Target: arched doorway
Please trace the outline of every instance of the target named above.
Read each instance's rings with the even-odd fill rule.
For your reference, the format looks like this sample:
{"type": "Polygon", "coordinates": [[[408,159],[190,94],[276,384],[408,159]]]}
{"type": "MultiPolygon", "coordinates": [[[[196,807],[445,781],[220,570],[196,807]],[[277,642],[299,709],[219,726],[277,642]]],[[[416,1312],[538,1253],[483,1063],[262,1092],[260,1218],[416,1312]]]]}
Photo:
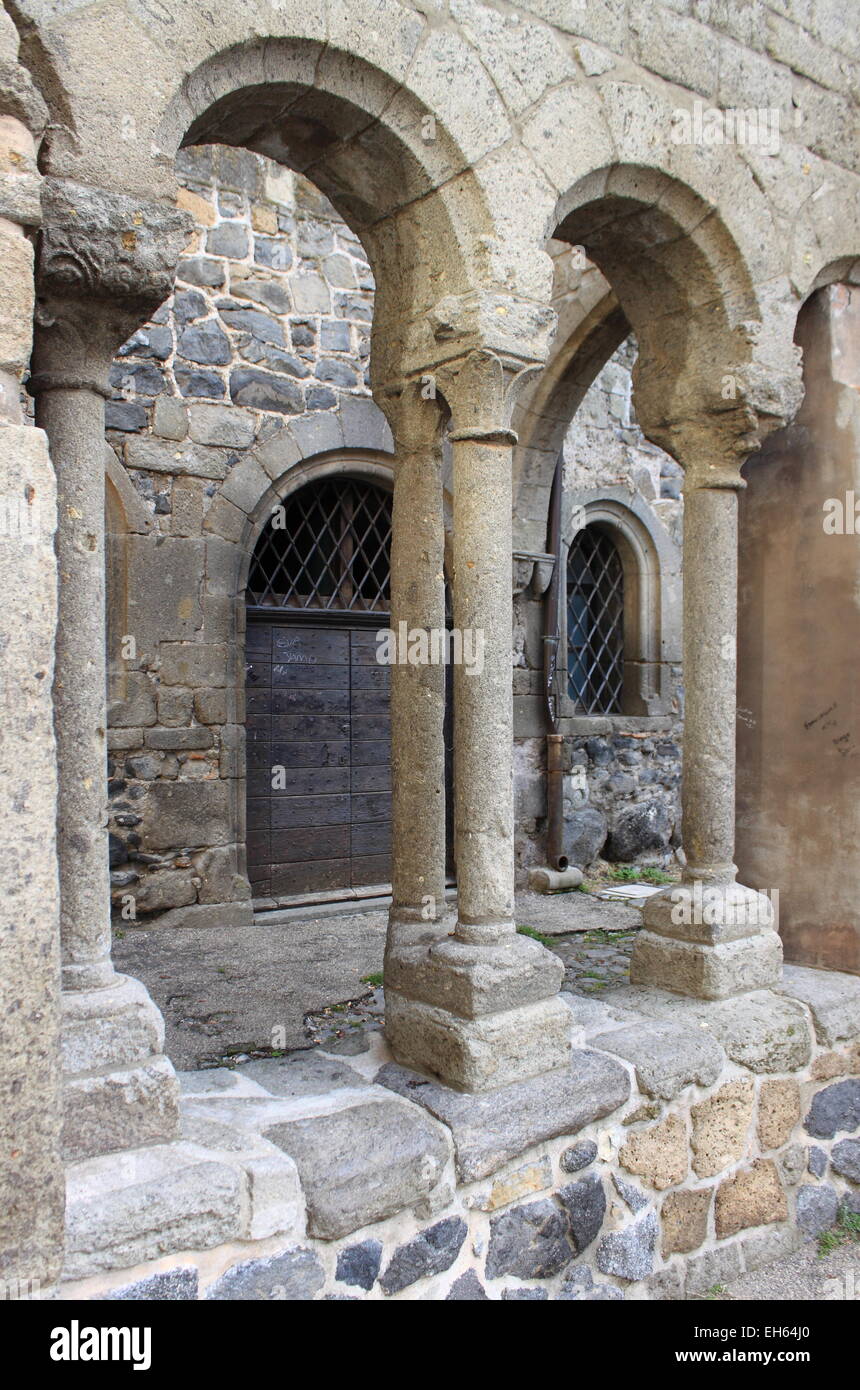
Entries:
{"type": "Polygon", "coordinates": [[[249,877],[255,897],[276,898],[389,883],[390,877],[391,802],[390,779],[389,668],[377,661],[376,631],[389,625],[391,493],[381,482],[356,475],[336,475],[308,482],[274,508],[254,547],[246,593],[247,852],[249,877]]]}

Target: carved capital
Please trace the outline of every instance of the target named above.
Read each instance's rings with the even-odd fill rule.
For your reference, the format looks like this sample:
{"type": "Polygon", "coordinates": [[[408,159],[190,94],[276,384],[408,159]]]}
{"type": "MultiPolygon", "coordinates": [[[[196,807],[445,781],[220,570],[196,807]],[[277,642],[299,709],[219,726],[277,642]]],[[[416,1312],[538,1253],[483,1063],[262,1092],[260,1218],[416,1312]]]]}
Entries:
{"type": "Polygon", "coordinates": [[[189,214],[165,203],[143,200],[62,179],[46,177],[42,190],[43,223],[39,252],[37,283],[39,294],[121,301],[136,312],[152,312],[171,292],[178,258],[194,226],[189,214]]]}
{"type": "Polygon", "coordinates": [[[435,372],[439,387],[448,403],[452,416],[450,438],[454,441],[469,439],[485,443],[515,445],[517,437],[511,426],[512,414],[522,387],[542,368],[542,362],[529,361],[481,348],[467,353],[464,357],[446,363],[435,372]]]}
{"type": "Polygon", "coordinates": [[[188,214],[164,203],[146,201],[57,178],[45,178],[42,190],[43,223],[39,240],[36,280],[37,293],[34,372],[30,387],[33,394],[55,386],[92,388],[106,393],[108,367],[118,348],[172,292],[177,261],[193,225],[188,214]]]}
{"type": "Polygon", "coordinates": [[[745,484],[739,472],[746,459],[760,448],[769,434],[790,422],[799,407],[803,391],[799,349],[772,330],[767,335],[759,321],[742,322],[729,332],[710,334],[694,321],[690,323],[682,358],[660,353],[651,343],[642,343],[633,375],[634,397],[638,420],[648,438],[675,458],[687,473],[687,486],[743,488],[745,484]]]}

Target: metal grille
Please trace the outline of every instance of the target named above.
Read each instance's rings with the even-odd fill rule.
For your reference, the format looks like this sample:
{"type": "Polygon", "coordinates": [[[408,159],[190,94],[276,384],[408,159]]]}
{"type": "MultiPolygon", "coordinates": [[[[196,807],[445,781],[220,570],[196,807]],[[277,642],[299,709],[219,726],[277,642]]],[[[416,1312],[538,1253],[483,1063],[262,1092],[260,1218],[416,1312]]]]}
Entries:
{"type": "Polygon", "coordinates": [[[620,713],[623,682],[623,619],[624,615],[623,570],[617,549],[607,533],[591,525],[578,533],[569,549],[567,571],[567,619],[568,691],[579,712],[587,714],[620,713]]]}
{"type": "Polygon", "coordinates": [[[258,542],[249,574],[247,601],[261,607],[348,612],[388,612],[390,605],[391,494],[371,482],[339,477],[303,487],[275,509],[258,542]]]}

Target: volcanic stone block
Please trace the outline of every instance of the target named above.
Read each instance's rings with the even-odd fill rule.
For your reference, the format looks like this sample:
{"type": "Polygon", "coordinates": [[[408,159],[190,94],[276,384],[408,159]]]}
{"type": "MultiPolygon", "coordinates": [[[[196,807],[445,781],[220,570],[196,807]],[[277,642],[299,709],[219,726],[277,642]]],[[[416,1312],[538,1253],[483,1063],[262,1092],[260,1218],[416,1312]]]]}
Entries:
{"type": "Polygon", "coordinates": [[[693,1167],[700,1177],[715,1176],[745,1155],[754,1102],[754,1083],[750,1080],[740,1079],[727,1084],[712,1096],[692,1108],[692,1129],[693,1167]]]}
{"type": "Polygon", "coordinates": [[[599,1233],[606,1211],[606,1197],[602,1181],[596,1172],[574,1183],[564,1186],[559,1191],[558,1195],[568,1214],[571,1236],[577,1253],[582,1253],[593,1241],[599,1233]]]}
{"type": "Polygon", "coordinates": [[[786,1199],[775,1164],[769,1160],[759,1160],[719,1184],[715,1201],[715,1229],[719,1239],[749,1227],[769,1224],[788,1219],[788,1209],[786,1199]]]}
{"type": "Polygon", "coordinates": [[[374,1239],[368,1239],[339,1251],[336,1269],[336,1278],[340,1281],[370,1291],[380,1271],[383,1250],[382,1242],[374,1239]]]}
{"type": "Polygon", "coordinates": [[[440,1179],[452,1150],[450,1137],[443,1128],[414,1107],[393,1099],[354,1106],[326,1115],[274,1125],[265,1131],[265,1136],[295,1159],[307,1202],[309,1233],[333,1240],[393,1214],[427,1197],[440,1179]]]}
{"type": "Polygon", "coordinates": [[[689,1253],[702,1245],[707,1235],[707,1223],[712,1193],[712,1188],[671,1192],[663,1202],[660,1213],[662,1232],[661,1248],[664,1259],[674,1252],[689,1253]]]}
{"type": "Polygon", "coordinates": [[[396,1250],[380,1280],[380,1284],[385,1294],[392,1294],[412,1285],[419,1279],[440,1273],[449,1268],[454,1263],[466,1237],[468,1228],[464,1220],[455,1217],[441,1221],[423,1231],[419,1235],[396,1250]]]}
{"type": "Polygon", "coordinates": [[[489,1279],[508,1274],[521,1278],[548,1278],[557,1273],[571,1260],[572,1252],[567,1237],[568,1217],[548,1198],[514,1208],[491,1219],[486,1274],[489,1279]]]}
{"type": "Polygon", "coordinates": [[[682,1117],[678,1115],[667,1115],[660,1123],[643,1130],[631,1134],[619,1152],[620,1162],[627,1171],[642,1176],[649,1185],[660,1191],[682,1182],[688,1173],[689,1161],[686,1129],[682,1117]]]}
{"type": "Polygon", "coordinates": [[[838,1216],[839,1200],[836,1191],[828,1185],[812,1185],[806,1184],[798,1189],[796,1197],[796,1221],[801,1230],[808,1236],[816,1236],[834,1225],[838,1216]]]}
{"type": "Polygon", "coordinates": [[[767,1080],[760,1083],[757,1130],[760,1144],[765,1149],[777,1148],[788,1142],[801,1114],[800,1089],[797,1081],[793,1078],[781,1080],[767,1080]]]}
{"type": "Polygon", "coordinates": [[[316,1254],[309,1249],[299,1248],[276,1256],[242,1262],[227,1270],[207,1291],[205,1299],[230,1301],[249,1300],[309,1301],[320,1291],[325,1281],[324,1271],[316,1254]]]}
{"type": "Polygon", "coordinates": [[[860,1127],[860,1079],[853,1078],[835,1083],[818,1092],[814,1097],[804,1125],[808,1134],[817,1138],[833,1138],[839,1132],[855,1133],[860,1127]]]}
{"type": "Polygon", "coordinates": [[[652,1271],[658,1231],[657,1214],[651,1209],[623,1230],[609,1233],[601,1241],[597,1249],[596,1264],[603,1273],[617,1276],[632,1281],[643,1279],[652,1271]]]}

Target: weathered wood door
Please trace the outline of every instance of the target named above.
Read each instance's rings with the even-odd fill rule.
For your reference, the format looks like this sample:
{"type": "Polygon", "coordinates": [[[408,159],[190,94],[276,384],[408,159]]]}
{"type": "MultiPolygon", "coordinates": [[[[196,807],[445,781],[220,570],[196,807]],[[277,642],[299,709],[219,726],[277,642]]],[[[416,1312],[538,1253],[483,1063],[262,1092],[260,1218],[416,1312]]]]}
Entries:
{"type": "Polygon", "coordinates": [[[373,481],[342,475],[304,486],[274,511],[258,542],[249,573],[247,599],[246,680],[248,870],[255,896],[283,896],[389,882],[391,838],[389,668],[376,662],[376,632],[389,624],[391,494],[373,481]]]}
{"type": "Polygon", "coordinates": [[[302,625],[249,613],[246,650],[247,684],[248,870],[255,896],[280,896],[390,881],[391,808],[390,777],[389,668],[376,662],[376,627],[302,625]]]}

